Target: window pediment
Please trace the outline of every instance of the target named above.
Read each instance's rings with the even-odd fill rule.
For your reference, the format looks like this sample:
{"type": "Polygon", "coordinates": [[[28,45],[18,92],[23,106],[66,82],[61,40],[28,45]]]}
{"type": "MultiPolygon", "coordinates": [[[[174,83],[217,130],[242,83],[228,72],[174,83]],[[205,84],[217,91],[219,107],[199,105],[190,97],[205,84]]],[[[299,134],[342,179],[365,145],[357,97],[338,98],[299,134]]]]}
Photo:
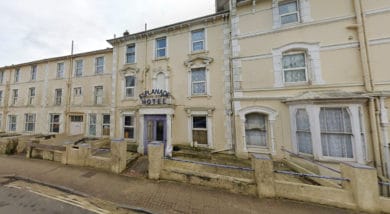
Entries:
{"type": "Polygon", "coordinates": [[[197,56],[195,57],[185,61],[184,64],[185,66],[190,67],[202,67],[207,66],[213,62],[214,60],[213,58],[204,56],[197,56]]]}
{"type": "Polygon", "coordinates": [[[140,70],[140,69],[134,66],[129,65],[125,65],[122,69],[119,70],[120,74],[123,76],[130,74],[135,74],[139,72],[140,70]]]}

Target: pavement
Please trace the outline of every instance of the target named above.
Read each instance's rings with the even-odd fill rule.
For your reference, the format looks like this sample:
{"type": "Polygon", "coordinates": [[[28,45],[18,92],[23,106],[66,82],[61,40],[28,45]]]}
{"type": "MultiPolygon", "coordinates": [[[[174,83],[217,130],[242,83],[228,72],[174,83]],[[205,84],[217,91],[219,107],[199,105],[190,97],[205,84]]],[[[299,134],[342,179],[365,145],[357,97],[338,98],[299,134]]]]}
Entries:
{"type": "Polygon", "coordinates": [[[280,214],[278,213],[300,214],[355,213],[347,210],[313,204],[280,199],[261,199],[254,197],[231,193],[223,190],[181,183],[166,181],[154,181],[138,176],[131,176],[119,175],[91,168],[71,166],[45,160],[31,159],[26,159],[21,156],[6,156],[0,155],[0,177],[10,176],[38,182],[46,185],[87,197],[94,197],[114,203],[121,207],[126,207],[135,210],[141,210],[152,213],[222,213],[226,214],[233,213],[249,213],[280,214]]]}

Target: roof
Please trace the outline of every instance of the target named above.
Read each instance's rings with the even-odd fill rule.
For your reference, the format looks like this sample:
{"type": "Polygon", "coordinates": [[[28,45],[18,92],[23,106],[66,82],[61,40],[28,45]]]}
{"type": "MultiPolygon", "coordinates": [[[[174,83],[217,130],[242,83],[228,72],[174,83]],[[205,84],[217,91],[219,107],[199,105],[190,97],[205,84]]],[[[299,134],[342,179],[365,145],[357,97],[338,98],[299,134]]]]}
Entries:
{"type": "Polygon", "coordinates": [[[71,55],[67,55],[63,56],[49,58],[36,60],[28,62],[18,64],[14,64],[7,66],[0,67],[0,70],[14,68],[31,65],[43,63],[47,63],[47,62],[64,60],[72,58],[76,58],[85,56],[101,54],[105,53],[112,52],[113,48],[105,48],[107,49],[103,49],[86,52],[79,53],[71,55]]]}
{"type": "Polygon", "coordinates": [[[152,29],[132,34],[125,35],[121,37],[110,39],[106,41],[112,45],[114,45],[123,42],[136,39],[140,37],[148,36],[165,32],[182,28],[191,25],[203,23],[209,21],[213,21],[215,20],[224,18],[229,16],[229,12],[225,10],[226,11],[221,11],[213,14],[184,21],[152,29]]]}

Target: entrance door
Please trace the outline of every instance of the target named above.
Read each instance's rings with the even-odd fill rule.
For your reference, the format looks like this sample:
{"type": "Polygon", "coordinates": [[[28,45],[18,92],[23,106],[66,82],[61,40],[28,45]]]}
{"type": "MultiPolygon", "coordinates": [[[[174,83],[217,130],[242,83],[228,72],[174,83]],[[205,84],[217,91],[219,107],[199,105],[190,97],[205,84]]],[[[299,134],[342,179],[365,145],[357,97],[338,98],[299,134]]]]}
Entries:
{"type": "Polygon", "coordinates": [[[71,115],[70,118],[70,135],[74,135],[83,134],[84,132],[83,128],[84,128],[83,120],[83,116],[79,115],[71,115]]]}
{"type": "Polygon", "coordinates": [[[164,144],[164,150],[165,152],[166,142],[166,116],[164,115],[145,115],[144,118],[144,153],[147,154],[147,147],[149,143],[154,142],[160,142],[164,144]]]}

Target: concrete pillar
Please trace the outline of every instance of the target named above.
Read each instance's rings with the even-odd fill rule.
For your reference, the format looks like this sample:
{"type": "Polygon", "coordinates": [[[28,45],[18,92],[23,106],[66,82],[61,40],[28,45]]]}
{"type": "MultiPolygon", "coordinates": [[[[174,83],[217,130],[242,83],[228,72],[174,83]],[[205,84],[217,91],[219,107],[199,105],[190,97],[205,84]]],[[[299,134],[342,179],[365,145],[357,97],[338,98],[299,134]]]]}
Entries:
{"type": "Polygon", "coordinates": [[[172,142],[172,115],[170,115],[168,114],[166,118],[167,128],[166,135],[167,133],[167,143],[165,155],[171,157],[172,155],[172,149],[173,151],[172,142]]]}
{"type": "Polygon", "coordinates": [[[127,155],[127,143],[123,140],[112,140],[111,143],[111,171],[118,174],[122,172],[126,167],[127,155]]]}
{"type": "Polygon", "coordinates": [[[150,179],[154,179],[158,180],[160,176],[160,173],[162,169],[163,165],[164,149],[164,144],[160,143],[151,143],[149,144],[148,145],[148,157],[149,165],[148,174],[150,179]]]}
{"type": "Polygon", "coordinates": [[[343,187],[347,190],[351,191],[354,199],[356,203],[358,210],[370,213],[379,213],[379,194],[378,181],[376,169],[368,166],[355,163],[341,163],[341,173],[342,177],[351,180],[343,182],[343,187]]]}
{"type": "Polygon", "coordinates": [[[275,197],[274,176],[273,162],[271,158],[265,155],[256,154],[252,154],[252,168],[254,169],[255,173],[255,178],[257,185],[257,191],[258,195],[260,198],[267,197],[275,197]]]}

